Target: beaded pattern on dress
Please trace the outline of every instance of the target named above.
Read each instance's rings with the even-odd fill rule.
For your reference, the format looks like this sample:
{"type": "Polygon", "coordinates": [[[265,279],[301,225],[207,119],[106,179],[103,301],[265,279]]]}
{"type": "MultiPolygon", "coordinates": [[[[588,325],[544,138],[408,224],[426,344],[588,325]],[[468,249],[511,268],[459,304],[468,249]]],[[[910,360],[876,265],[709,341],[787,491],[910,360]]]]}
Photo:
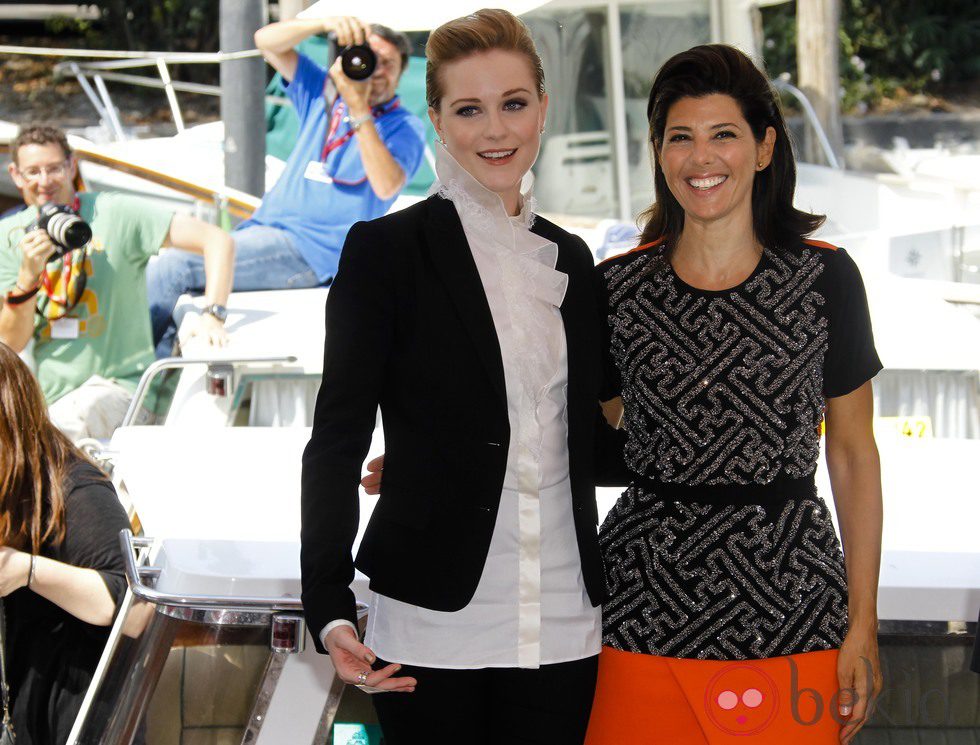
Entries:
{"type": "MultiPolygon", "coordinates": [[[[610,263],[603,273],[608,288],[613,357],[623,380],[628,463],[633,472],[663,481],[690,484],[767,484],[780,475],[798,479],[815,471],[823,406],[823,362],[829,342],[823,295],[813,287],[824,268],[815,248],[791,252],[764,255],[756,272],[742,285],[727,292],[700,292],[683,285],[668,265],[649,273],[650,252],[610,263]]],[[[670,656],[712,659],[750,659],[839,647],[846,629],[846,585],[842,553],[827,509],[816,493],[787,494],[788,501],[770,510],[754,505],[713,505],[667,501],[636,485],[627,490],[601,526],[600,537],[611,599],[604,607],[604,644],[623,650],[670,656]]]]}

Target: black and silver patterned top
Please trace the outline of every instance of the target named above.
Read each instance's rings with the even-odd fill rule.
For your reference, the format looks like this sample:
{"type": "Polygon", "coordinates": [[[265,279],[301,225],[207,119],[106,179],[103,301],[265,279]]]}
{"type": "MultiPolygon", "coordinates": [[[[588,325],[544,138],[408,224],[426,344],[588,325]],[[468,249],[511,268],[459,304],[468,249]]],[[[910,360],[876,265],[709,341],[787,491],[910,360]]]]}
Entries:
{"type": "Polygon", "coordinates": [[[602,263],[597,270],[608,297],[610,348],[607,396],[623,394],[627,462],[636,479],[610,512],[599,532],[611,598],[604,607],[604,644],[618,649],[667,656],[713,659],[751,659],[838,647],[847,628],[847,597],[843,558],[829,513],[813,486],[825,398],[850,393],[881,369],[873,341],[865,293],[857,267],[844,250],[810,242],[786,251],[765,251],[749,279],[724,291],[705,291],[685,284],[662,257],[662,246],[648,246],[602,263]],[[697,497],[721,489],[729,496],[720,501],[697,497]]]}

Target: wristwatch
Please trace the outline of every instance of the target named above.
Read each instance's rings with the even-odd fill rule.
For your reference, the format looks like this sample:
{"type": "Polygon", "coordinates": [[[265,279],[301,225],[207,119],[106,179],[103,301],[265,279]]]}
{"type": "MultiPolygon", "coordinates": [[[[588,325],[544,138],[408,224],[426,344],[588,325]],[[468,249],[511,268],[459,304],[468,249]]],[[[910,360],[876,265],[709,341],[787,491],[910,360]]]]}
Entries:
{"type": "Polygon", "coordinates": [[[346,117],[352,131],[356,132],[366,123],[372,120],[373,116],[370,112],[366,114],[358,117],[346,117]]]}
{"type": "Polygon", "coordinates": [[[228,314],[227,308],[221,304],[214,303],[206,307],[203,312],[214,317],[217,321],[224,323],[228,314]]]}

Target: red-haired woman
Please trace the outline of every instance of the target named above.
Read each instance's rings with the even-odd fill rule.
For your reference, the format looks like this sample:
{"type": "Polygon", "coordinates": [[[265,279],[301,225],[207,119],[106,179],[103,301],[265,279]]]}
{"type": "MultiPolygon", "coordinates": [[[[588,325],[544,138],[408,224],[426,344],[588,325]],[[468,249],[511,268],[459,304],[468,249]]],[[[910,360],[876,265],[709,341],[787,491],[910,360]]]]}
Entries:
{"type": "Polygon", "coordinates": [[[43,394],[28,368],[10,348],[0,342],[0,501],[0,588],[6,619],[6,660],[13,721],[18,745],[62,745],[68,736],[100,656],[125,585],[117,533],[130,524],[109,480],[49,421],[43,394]]]}
{"type": "Polygon", "coordinates": [[[320,652],[328,650],[340,678],[390,692],[373,698],[387,743],[394,745],[435,738],[472,745],[510,743],[582,744],[594,688],[603,589],[596,537],[592,458],[601,368],[600,325],[591,257],[583,241],[536,215],[525,178],[538,153],[547,107],[542,66],[524,23],[503,10],[482,10],[433,30],[427,45],[427,92],[430,116],[441,141],[437,154],[438,194],[410,208],[351,228],[328,300],[325,363],[312,434],[303,462],[302,564],[304,610],[320,652]],[[357,483],[381,406],[387,452],[383,490],[360,544],[355,566],[369,576],[374,593],[364,645],[356,638],[350,549],[358,527],[357,483]]]}

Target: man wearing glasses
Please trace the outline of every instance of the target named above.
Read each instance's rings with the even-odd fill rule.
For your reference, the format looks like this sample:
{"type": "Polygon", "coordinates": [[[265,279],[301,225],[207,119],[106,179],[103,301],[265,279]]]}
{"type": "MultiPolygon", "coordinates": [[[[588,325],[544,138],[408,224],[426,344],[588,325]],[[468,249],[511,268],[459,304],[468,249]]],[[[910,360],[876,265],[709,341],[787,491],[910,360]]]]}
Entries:
{"type": "Polygon", "coordinates": [[[203,255],[209,268],[205,293],[211,305],[195,330],[214,344],[223,345],[227,338],[223,325],[224,309],[233,279],[234,247],[228,234],[195,218],[166,211],[142,199],[114,193],[76,193],[74,184],[77,165],[64,133],[54,127],[39,126],[22,129],[13,143],[10,173],[28,208],[0,221],[0,341],[21,353],[33,338],[37,375],[47,400],[52,420],[74,441],[85,437],[108,438],[123,418],[140,376],[154,359],[146,291],[145,269],[149,259],[164,245],[203,255]],[[45,230],[34,227],[38,214],[37,207],[49,203],[68,206],[92,227],[92,239],[84,246],[58,256],[57,246],[45,230]]]}
{"type": "MultiPolygon", "coordinates": [[[[270,24],[255,33],[255,44],[288,84],[286,91],[300,119],[300,130],[284,171],[253,216],[232,233],[236,249],[235,291],[306,288],[328,283],[335,273],[346,234],[355,222],[374,219],[386,213],[406,183],[412,178],[421,163],[425,147],[423,123],[401,105],[395,92],[410,55],[410,43],[404,35],[381,25],[368,25],[354,17],[292,19],[270,24]],[[318,33],[334,33],[339,49],[354,44],[368,44],[377,57],[377,68],[367,80],[353,81],[342,72],[339,57],[328,71],[294,49],[300,42],[318,33]]],[[[167,355],[175,328],[170,316],[181,293],[201,289],[203,265],[197,257],[170,255],[153,262],[148,272],[151,314],[158,357],[167,355]]]]}

